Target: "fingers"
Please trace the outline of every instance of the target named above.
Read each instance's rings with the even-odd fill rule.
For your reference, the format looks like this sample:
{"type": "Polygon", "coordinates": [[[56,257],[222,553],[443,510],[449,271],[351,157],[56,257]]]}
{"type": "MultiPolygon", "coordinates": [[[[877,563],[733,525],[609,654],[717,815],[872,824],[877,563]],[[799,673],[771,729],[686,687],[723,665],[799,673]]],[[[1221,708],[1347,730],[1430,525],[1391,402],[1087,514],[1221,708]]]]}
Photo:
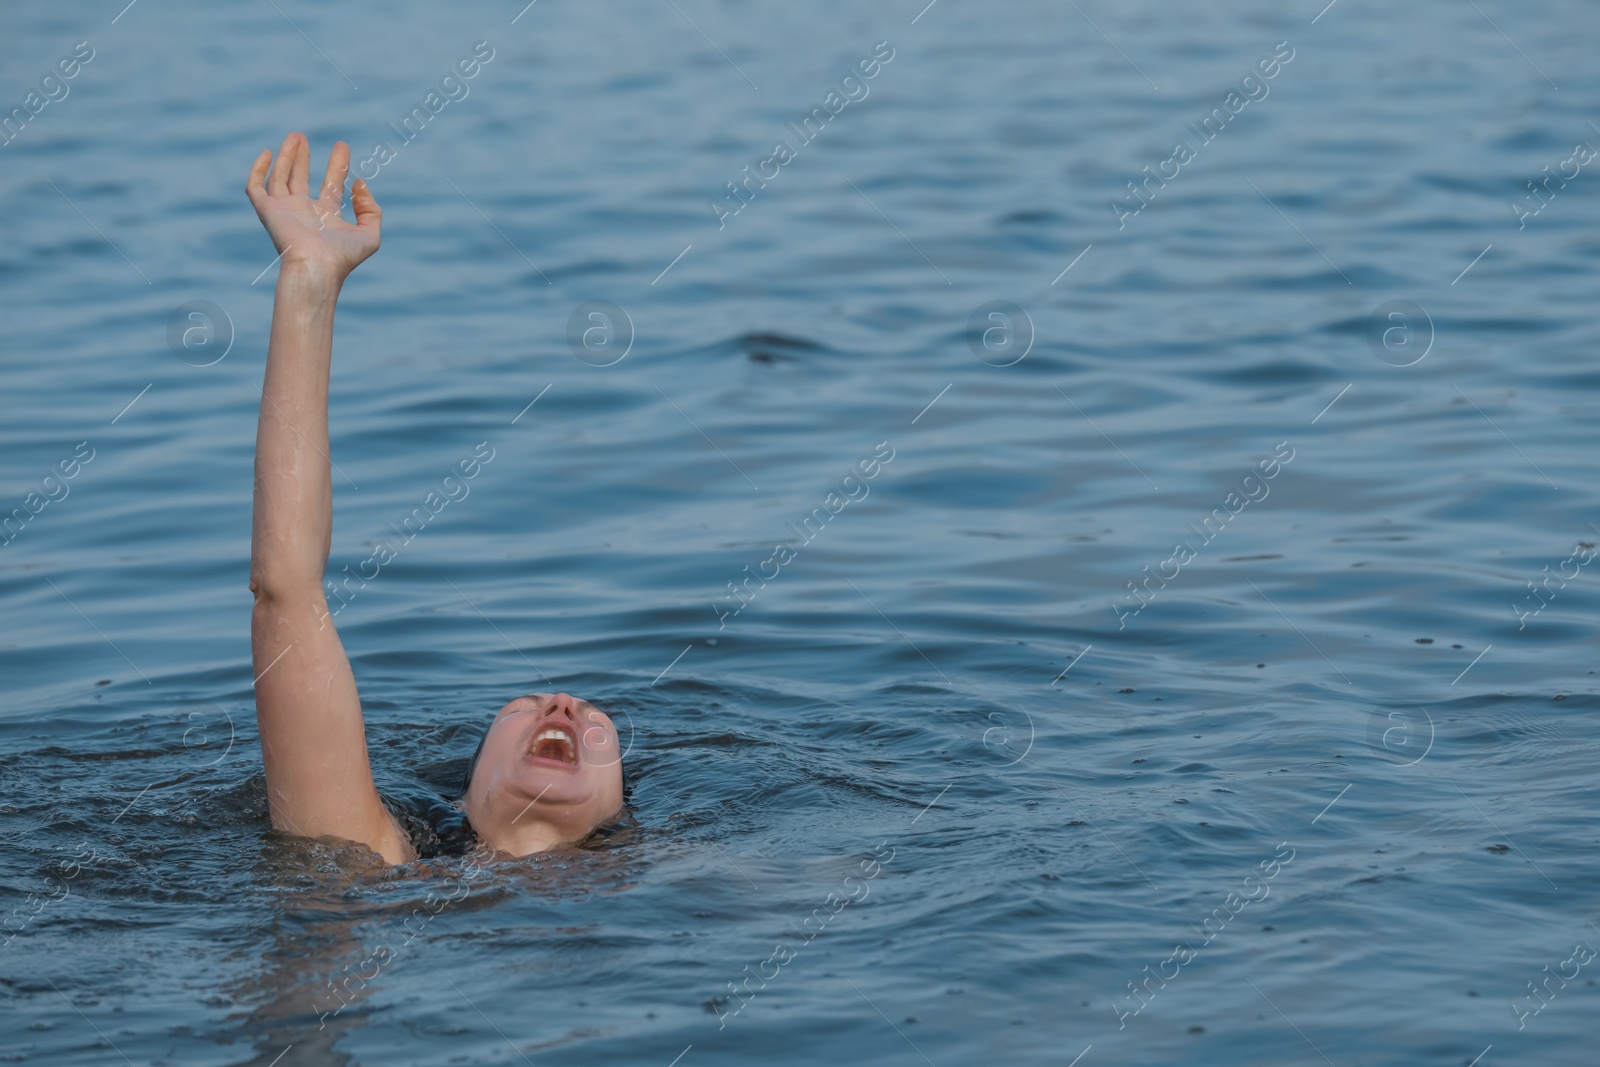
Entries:
{"type": "Polygon", "coordinates": [[[295,133],[289,133],[279,149],[269,177],[267,181],[267,190],[271,195],[278,196],[287,195],[289,172],[299,135],[295,133]]]}
{"type": "Polygon", "coordinates": [[[288,192],[295,195],[309,195],[309,187],[308,183],[310,154],[308,140],[302,134],[293,134],[296,140],[295,151],[288,177],[288,192]]]}
{"type": "Polygon", "coordinates": [[[379,230],[382,212],[371,192],[370,188],[364,179],[358,178],[352,187],[351,202],[356,218],[356,224],[359,229],[377,234],[379,230]]]}
{"type": "Polygon", "coordinates": [[[344,185],[349,167],[350,151],[347,143],[339,141],[334,146],[331,152],[326,173],[318,199],[336,215],[340,212],[342,206],[344,185]]]}
{"type": "Polygon", "coordinates": [[[247,196],[253,201],[259,196],[265,194],[264,182],[272,157],[271,150],[263,150],[256,159],[251,169],[247,180],[246,189],[247,196]]]}

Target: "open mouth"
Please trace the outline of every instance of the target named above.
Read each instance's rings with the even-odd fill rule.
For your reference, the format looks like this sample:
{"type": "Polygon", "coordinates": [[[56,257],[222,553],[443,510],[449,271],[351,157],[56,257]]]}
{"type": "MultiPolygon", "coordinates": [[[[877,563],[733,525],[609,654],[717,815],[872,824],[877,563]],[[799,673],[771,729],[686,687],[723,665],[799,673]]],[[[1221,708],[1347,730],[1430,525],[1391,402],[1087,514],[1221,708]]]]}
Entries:
{"type": "Polygon", "coordinates": [[[554,761],[572,767],[579,765],[576,738],[569,728],[553,724],[540,729],[535,735],[528,749],[528,754],[537,759],[554,761]]]}

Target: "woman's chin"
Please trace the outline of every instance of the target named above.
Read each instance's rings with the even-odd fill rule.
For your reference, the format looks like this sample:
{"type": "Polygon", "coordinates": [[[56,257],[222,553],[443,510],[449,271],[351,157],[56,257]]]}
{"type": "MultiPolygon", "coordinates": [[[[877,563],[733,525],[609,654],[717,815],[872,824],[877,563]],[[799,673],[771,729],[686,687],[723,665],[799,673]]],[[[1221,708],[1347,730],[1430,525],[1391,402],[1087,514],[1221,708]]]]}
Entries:
{"type": "Polygon", "coordinates": [[[519,798],[519,804],[568,805],[586,799],[592,791],[589,781],[577,769],[562,765],[554,765],[548,760],[534,760],[530,758],[524,761],[503,783],[509,795],[519,798]]]}

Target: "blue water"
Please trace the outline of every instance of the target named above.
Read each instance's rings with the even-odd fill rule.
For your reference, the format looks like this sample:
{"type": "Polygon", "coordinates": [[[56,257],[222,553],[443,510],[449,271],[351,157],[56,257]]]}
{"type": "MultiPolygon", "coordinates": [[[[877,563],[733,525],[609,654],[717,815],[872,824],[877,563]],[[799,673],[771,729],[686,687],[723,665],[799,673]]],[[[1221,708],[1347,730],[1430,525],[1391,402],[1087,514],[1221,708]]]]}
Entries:
{"type": "Polygon", "coordinates": [[[0,923],[0,1059],[31,1064],[1121,1064],[1590,1065],[1600,1012],[1595,615],[1600,514],[1594,472],[1600,176],[1573,148],[1600,143],[1593,5],[1477,3],[1005,4],[484,4],[32,3],[0,13],[0,105],[16,108],[79,40],[94,51],[0,150],[0,506],[29,516],[0,548],[0,923]],[[510,695],[565,688],[612,712],[630,749],[634,827],[594,849],[479,867],[448,857],[396,869],[269,829],[253,713],[247,580],[254,426],[271,303],[272,251],[242,193],[250,160],[298,128],[321,158],[337,137],[374,162],[385,244],[344,289],[330,401],[336,511],[329,575],[355,570],[480,442],[495,456],[336,616],[363,696],[375,773],[388,794],[446,802],[483,724],[510,695]],[[480,40],[494,52],[408,143],[392,130],[480,40]],[[820,106],[832,117],[809,144],[790,125],[820,106]],[[773,176],[731,201],[723,184],[760,170],[773,176]],[[881,40],[893,57],[845,83],[881,40]]]}

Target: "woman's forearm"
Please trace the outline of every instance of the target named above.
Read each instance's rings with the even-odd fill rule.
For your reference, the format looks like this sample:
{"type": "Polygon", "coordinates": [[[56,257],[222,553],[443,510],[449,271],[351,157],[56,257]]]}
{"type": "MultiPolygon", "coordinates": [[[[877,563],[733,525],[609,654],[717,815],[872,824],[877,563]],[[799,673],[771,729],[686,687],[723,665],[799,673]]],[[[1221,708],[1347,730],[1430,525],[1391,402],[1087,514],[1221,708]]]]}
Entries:
{"type": "Polygon", "coordinates": [[[327,421],[327,406],[334,314],[343,277],[299,263],[284,263],[277,283],[256,443],[251,586],[257,597],[279,597],[320,590],[331,539],[332,503],[327,421]]]}

